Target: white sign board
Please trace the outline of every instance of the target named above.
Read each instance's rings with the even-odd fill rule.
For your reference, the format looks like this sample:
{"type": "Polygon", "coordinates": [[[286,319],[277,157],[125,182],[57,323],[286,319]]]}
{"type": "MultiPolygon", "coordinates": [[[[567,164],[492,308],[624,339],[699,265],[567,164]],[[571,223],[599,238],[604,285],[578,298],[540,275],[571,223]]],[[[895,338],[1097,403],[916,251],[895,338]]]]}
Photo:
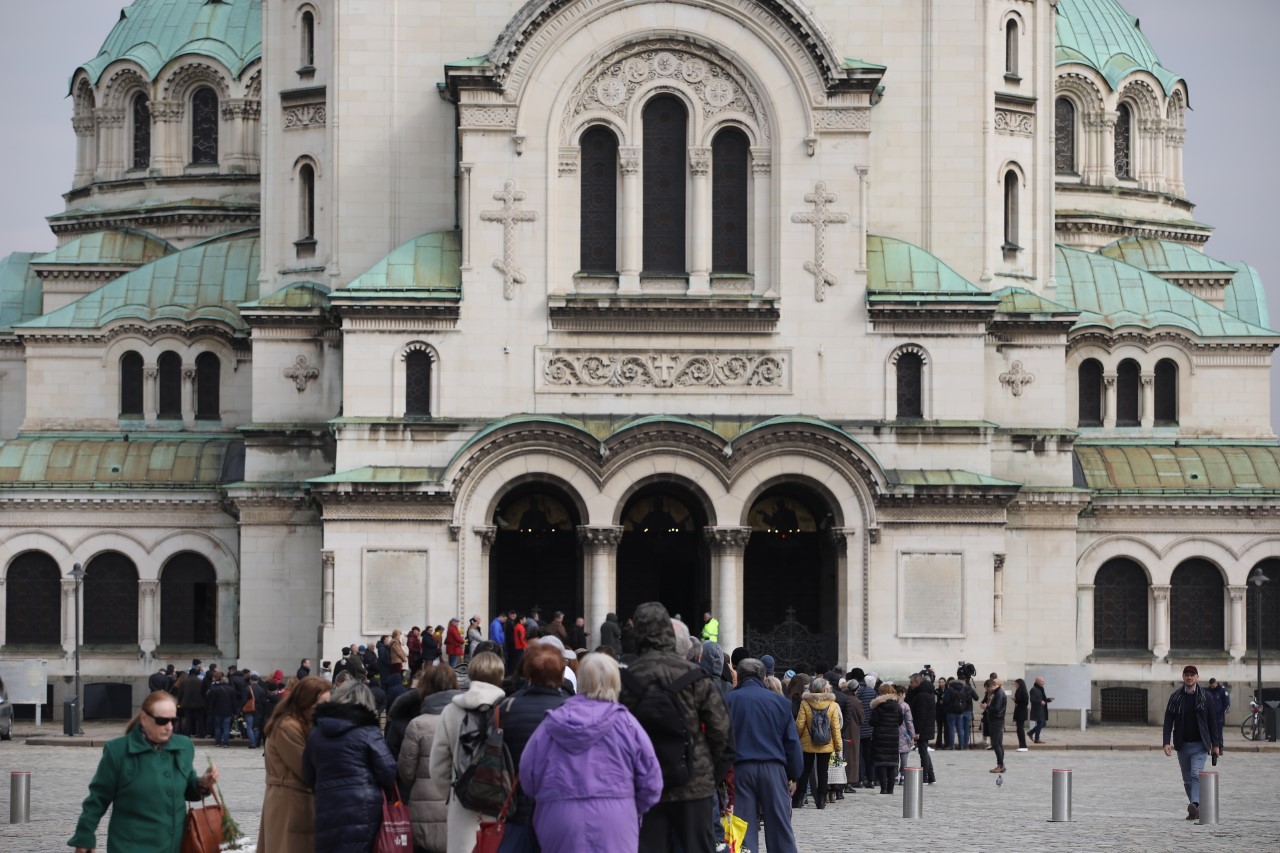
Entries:
{"type": "Polygon", "coordinates": [[[425,622],[427,591],[428,553],[424,550],[370,550],[365,551],[363,557],[363,633],[370,636],[390,633],[395,627],[406,631],[408,626],[425,622]]]}
{"type": "Polygon", "coordinates": [[[3,683],[10,704],[28,704],[43,705],[47,699],[47,660],[29,659],[25,660],[0,662],[0,679],[3,683]]]}
{"type": "Polygon", "coordinates": [[[1053,665],[1027,664],[1025,678],[1029,690],[1033,686],[1035,677],[1044,677],[1046,694],[1054,699],[1050,706],[1050,710],[1091,710],[1092,690],[1092,666],[1087,664],[1053,665]]]}
{"type": "Polygon", "coordinates": [[[964,636],[963,613],[963,555],[957,552],[900,552],[898,556],[898,593],[897,636],[904,637],[955,638],[964,636]]]}

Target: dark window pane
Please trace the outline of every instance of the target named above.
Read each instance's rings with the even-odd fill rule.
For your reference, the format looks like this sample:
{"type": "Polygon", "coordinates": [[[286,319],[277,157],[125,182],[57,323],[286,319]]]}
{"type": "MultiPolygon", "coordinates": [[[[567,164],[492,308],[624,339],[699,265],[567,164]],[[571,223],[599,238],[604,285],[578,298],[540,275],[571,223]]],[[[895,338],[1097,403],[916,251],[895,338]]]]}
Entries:
{"type": "Polygon", "coordinates": [[[1246,602],[1247,638],[1246,643],[1248,650],[1255,651],[1260,648],[1274,652],[1280,651],[1280,559],[1268,559],[1257,565],[1269,581],[1262,585],[1260,599],[1258,586],[1250,581],[1247,585],[1246,602]],[[1262,641],[1260,647],[1258,639],[1259,599],[1262,607],[1262,641]]]}
{"type": "Polygon", "coordinates": [[[1102,387],[1103,369],[1101,364],[1093,359],[1088,359],[1080,365],[1078,373],[1079,407],[1078,425],[1082,427],[1102,426],[1102,387]]]}
{"type": "Polygon", "coordinates": [[[302,14],[302,52],[303,66],[314,66],[314,15],[309,11],[302,14]]]}
{"type": "Polygon", "coordinates": [[[144,367],[142,355],[132,351],[124,354],[120,362],[120,412],[121,416],[130,415],[143,415],[144,397],[144,367]]]}
{"type": "Polygon", "coordinates": [[[1019,62],[1018,51],[1018,27],[1016,21],[1010,20],[1006,25],[1006,74],[1013,75],[1017,75],[1019,62]]]}
{"type": "Polygon", "coordinates": [[[217,164],[218,158],[219,111],[217,94],[209,87],[202,87],[196,91],[192,97],[192,165],[208,165],[217,164]]]}
{"type": "Polygon", "coordinates": [[[315,235],[315,175],[313,167],[305,163],[299,170],[299,206],[301,239],[313,239],[315,235]]]}
{"type": "Polygon", "coordinates": [[[1166,359],[1156,365],[1154,377],[1154,420],[1156,425],[1178,425],[1178,370],[1176,362],[1166,359]]]}
{"type": "Polygon", "coordinates": [[[199,355],[196,360],[196,417],[200,419],[220,419],[220,361],[217,355],[207,352],[199,355]]]}
{"type": "Polygon", "coordinates": [[[94,558],[87,566],[82,588],[84,637],[85,644],[136,644],[138,640],[138,576],[132,561],[119,553],[107,553],[94,558]]]}
{"type": "Polygon", "coordinates": [[[1144,650],[1148,648],[1148,585],[1146,575],[1140,566],[1128,559],[1114,559],[1103,565],[1095,578],[1094,603],[1094,646],[1098,649],[1117,649],[1144,650]]]}
{"type": "Polygon", "coordinates": [[[18,556],[9,567],[5,581],[6,599],[5,613],[6,623],[5,644],[57,644],[61,642],[61,575],[59,567],[52,557],[40,552],[27,552],[18,556]]]}
{"type": "Polygon", "coordinates": [[[406,405],[405,416],[431,416],[430,400],[432,363],[430,355],[421,349],[409,352],[406,358],[406,405]]]}
{"type": "Polygon", "coordinates": [[[1172,649],[1187,650],[1221,650],[1224,646],[1224,611],[1223,580],[1220,572],[1213,564],[1201,559],[1191,559],[1178,566],[1172,574],[1170,597],[1170,644],[1172,649]]]}
{"type": "Polygon", "coordinates": [[[1140,367],[1136,361],[1126,359],[1120,363],[1117,370],[1116,391],[1116,426],[1138,426],[1140,422],[1139,418],[1140,384],[1140,367]]]}
{"type": "Polygon", "coordinates": [[[900,354],[896,364],[897,396],[897,418],[922,418],[922,359],[920,355],[910,352],[900,354]]]}
{"type": "Polygon", "coordinates": [[[183,553],[172,558],[163,569],[160,588],[161,613],[160,620],[160,643],[166,645],[216,645],[217,593],[216,573],[210,563],[202,556],[192,553],[183,553]]]}
{"type": "Polygon", "coordinates": [[[748,166],[749,147],[747,138],[740,130],[727,129],[719,132],[713,140],[712,203],[712,271],[724,273],[748,273],[748,166]]]}
{"type": "Polygon", "coordinates": [[[150,162],[151,126],[148,95],[140,93],[133,98],[132,117],[133,153],[132,168],[138,169],[148,167],[150,162]]]}
{"type": "Polygon", "coordinates": [[[596,126],[586,131],[581,140],[580,220],[580,269],[585,272],[614,273],[618,270],[617,257],[618,143],[615,134],[607,128],[596,126]]]}
{"type": "Polygon", "coordinates": [[[1055,107],[1055,169],[1058,174],[1077,174],[1075,153],[1076,113],[1074,105],[1068,98],[1058,98],[1055,107]]]}
{"type": "Polygon", "coordinates": [[[684,104],[674,97],[661,96],[653,99],[645,106],[643,113],[643,270],[652,273],[683,275],[686,271],[685,249],[686,245],[686,200],[687,116],[684,104]]]}
{"type": "Polygon", "coordinates": [[[1117,177],[1127,179],[1132,177],[1132,117],[1130,107],[1126,104],[1121,104],[1117,111],[1118,116],[1114,134],[1114,149],[1115,173],[1117,177]]]}
{"type": "Polygon", "coordinates": [[[1019,248],[1018,238],[1019,234],[1018,222],[1019,218],[1019,195],[1018,176],[1015,171],[1010,170],[1005,173],[1004,184],[1004,248],[1009,249],[1019,248]]]}
{"type": "Polygon", "coordinates": [[[163,417],[182,417],[181,400],[181,359],[176,353],[166,352],[161,354],[158,360],[158,416],[163,417]]]}

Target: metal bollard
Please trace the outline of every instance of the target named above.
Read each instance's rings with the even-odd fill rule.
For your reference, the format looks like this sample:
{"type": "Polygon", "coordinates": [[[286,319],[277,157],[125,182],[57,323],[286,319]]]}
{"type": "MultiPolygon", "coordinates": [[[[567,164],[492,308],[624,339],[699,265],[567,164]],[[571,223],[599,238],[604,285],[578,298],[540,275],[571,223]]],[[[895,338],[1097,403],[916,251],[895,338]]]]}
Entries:
{"type": "Polygon", "coordinates": [[[1051,822],[1070,822],[1072,818],[1071,791],[1072,779],[1071,770],[1054,769],[1052,779],[1052,809],[1051,822]]]}
{"type": "Polygon", "coordinates": [[[923,783],[923,767],[910,766],[904,769],[903,786],[903,819],[920,819],[922,815],[923,783]]]}
{"type": "Polygon", "coordinates": [[[11,773],[10,820],[11,824],[25,823],[30,821],[30,771],[15,771],[11,773]]]}
{"type": "Polygon", "coordinates": [[[1219,823],[1218,815],[1219,796],[1219,775],[1217,771],[1202,771],[1199,775],[1200,792],[1199,825],[1215,825],[1219,823]]]}

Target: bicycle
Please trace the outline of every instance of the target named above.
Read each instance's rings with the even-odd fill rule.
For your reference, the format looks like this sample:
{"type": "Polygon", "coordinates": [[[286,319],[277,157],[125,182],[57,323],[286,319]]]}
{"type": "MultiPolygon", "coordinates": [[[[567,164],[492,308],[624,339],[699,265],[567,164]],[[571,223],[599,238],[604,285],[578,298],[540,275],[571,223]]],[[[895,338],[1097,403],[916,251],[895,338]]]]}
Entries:
{"type": "Polygon", "coordinates": [[[1252,713],[1244,720],[1241,726],[1241,733],[1245,740],[1253,742],[1262,741],[1266,738],[1264,719],[1261,706],[1255,700],[1250,699],[1250,705],[1252,713]]]}

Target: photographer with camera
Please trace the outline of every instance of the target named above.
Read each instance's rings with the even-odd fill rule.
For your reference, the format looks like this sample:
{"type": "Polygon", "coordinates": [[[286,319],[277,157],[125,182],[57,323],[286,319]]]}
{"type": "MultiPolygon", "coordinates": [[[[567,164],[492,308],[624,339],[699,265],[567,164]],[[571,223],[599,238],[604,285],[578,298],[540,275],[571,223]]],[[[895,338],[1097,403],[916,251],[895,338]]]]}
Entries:
{"type": "Polygon", "coordinates": [[[965,750],[969,748],[973,714],[973,703],[980,699],[972,685],[972,680],[976,675],[976,667],[971,663],[961,661],[958,666],[956,678],[948,684],[944,702],[946,710],[947,727],[953,749],[965,750]]]}

